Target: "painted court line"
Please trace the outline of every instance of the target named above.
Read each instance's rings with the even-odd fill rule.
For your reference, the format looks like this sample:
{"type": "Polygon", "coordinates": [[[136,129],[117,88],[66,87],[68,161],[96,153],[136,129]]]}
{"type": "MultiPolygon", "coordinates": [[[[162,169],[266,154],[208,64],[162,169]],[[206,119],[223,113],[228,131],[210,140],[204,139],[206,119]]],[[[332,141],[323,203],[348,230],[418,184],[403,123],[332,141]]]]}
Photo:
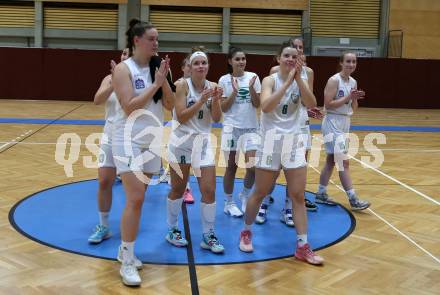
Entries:
{"type": "Polygon", "coordinates": [[[368,164],[354,157],[349,155],[350,158],[356,161],[362,165],[371,169],[385,177],[397,183],[411,191],[415,193],[432,202],[437,205],[440,205],[440,202],[417,190],[406,184],[387,174],[376,168],[375,168],[368,164]]]}
{"type": "Polygon", "coordinates": [[[373,239],[368,238],[363,236],[359,236],[354,234],[351,234],[350,236],[355,238],[371,242],[381,244],[379,243],[383,243],[381,241],[373,239]]]}
{"type": "MultiPolygon", "coordinates": [[[[426,254],[436,261],[436,262],[440,264],[440,259],[435,256],[424,248],[418,244],[411,238],[397,228],[381,216],[372,210],[372,209],[369,208],[365,210],[367,210],[370,212],[379,219],[389,226],[395,231],[426,254]]],[[[330,179],[330,182],[343,192],[345,193],[345,190],[339,185],[330,179]]],[[[320,171],[315,168],[311,166],[310,167],[320,175],[320,171]]]]}
{"type": "MultiPolygon", "coordinates": [[[[406,184],[387,174],[376,168],[375,168],[368,164],[348,154],[349,158],[350,158],[356,161],[362,165],[362,166],[367,167],[387,178],[396,183],[419,195],[437,205],[440,205],[440,202],[417,190],[406,184]]],[[[313,136],[313,138],[317,138],[323,143],[325,142],[317,136],[313,136]]]]}
{"type": "Polygon", "coordinates": [[[3,148],[6,148],[10,146],[11,145],[18,143],[21,140],[19,139],[26,137],[30,132],[31,134],[32,130],[29,130],[27,131],[19,136],[18,136],[10,141],[6,142],[2,145],[0,146],[0,150],[1,152],[3,148]]]}

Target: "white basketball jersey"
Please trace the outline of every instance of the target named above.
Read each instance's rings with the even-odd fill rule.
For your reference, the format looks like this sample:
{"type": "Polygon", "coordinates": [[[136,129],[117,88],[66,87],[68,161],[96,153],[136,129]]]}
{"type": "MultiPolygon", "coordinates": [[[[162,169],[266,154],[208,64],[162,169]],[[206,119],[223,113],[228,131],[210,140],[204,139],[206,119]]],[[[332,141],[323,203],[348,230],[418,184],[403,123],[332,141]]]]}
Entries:
{"type": "MultiPolygon", "coordinates": [[[[309,124],[309,119],[306,107],[302,107],[300,108],[301,126],[303,126],[303,127],[309,124]]],[[[302,66],[301,77],[307,84],[308,82],[308,78],[306,70],[306,68],[302,66]]],[[[309,89],[312,91],[313,93],[313,89],[309,89]]],[[[301,104],[302,106],[304,105],[302,104],[301,104]]]]}
{"type": "MultiPolygon", "coordinates": [[[[266,132],[271,129],[275,129],[277,134],[294,134],[299,132],[301,124],[301,108],[305,108],[301,102],[299,88],[295,80],[293,81],[277,106],[273,111],[266,113],[262,111],[261,118],[261,131],[266,132]]],[[[278,72],[271,75],[274,80],[274,85],[273,92],[274,92],[281,88],[284,82],[284,81],[280,79],[278,72]]]]}
{"type": "MultiPolygon", "coordinates": [[[[348,95],[350,94],[351,90],[356,88],[357,83],[355,79],[351,77],[349,77],[349,81],[347,82],[343,80],[339,72],[333,76],[332,77],[336,78],[338,81],[338,86],[337,90],[336,95],[333,100],[335,100],[348,95]]],[[[335,109],[326,109],[327,113],[340,115],[351,116],[352,116],[353,112],[352,105],[352,101],[350,100],[343,105],[335,109]]]]}
{"type": "Polygon", "coordinates": [[[108,122],[112,123],[114,120],[116,114],[117,106],[119,104],[118,100],[114,91],[113,91],[107,100],[105,104],[105,120],[108,122]]]}
{"type": "MultiPolygon", "coordinates": [[[[212,119],[210,110],[208,107],[208,103],[204,103],[202,107],[197,111],[195,115],[186,122],[182,124],[178,124],[176,123],[173,127],[173,131],[176,135],[181,136],[185,134],[206,134],[210,133],[211,129],[211,125],[212,119]]],[[[201,92],[196,91],[190,78],[186,78],[185,80],[188,86],[188,93],[186,99],[186,106],[187,108],[191,106],[201,99],[201,92]]],[[[210,88],[210,82],[205,79],[205,87],[210,88]]],[[[177,122],[177,117],[174,109],[173,112],[173,120],[177,122]]]]}
{"type": "MultiPolygon", "coordinates": [[[[250,72],[244,72],[244,75],[240,77],[235,77],[239,88],[237,95],[230,109],[224,113],[223,125],[227,125],[239,128],[258,128],[258,124],[256,108],[252,104],[249,88],[249,81],[255,76],[257,76],[254,86],[256,93],[261,93],[261,84],[257,74],[250,72]]],[[[233,91],[231,78],[231,74],[226,74],[219,79],[219,86],[223,88],[223,97],[229,97],[233,91]]]]}
{"type": "MultiPolygon", "coordinates": [[[[147,104],[141,109],[144,110],[143,114],[136,118],[137,119],[133,122],[132,131],[132,137],[138,134],[146,128],[151,126],[158,127],[163,125],[164,116],[163,113],[163,109],[161,101],[156,102],[151,98],[147,104]]],[[[144,92],[149,87],[152,85],[152,81],[149,66],[141,68],[137,65],[132,58],[128,59],[123,61],[129,69],[131,76],[133,91],[134,91],[133,95],[137,96],[144,92]]],[[[127,120],[127,116],[121,106],[118,110],[115,116],[115,129],[118,129],[117,133],[123,132],[127,120]]],[[[144,136],[135,140],[136,143],[143,144],[149,142],[148,136],[144,136]]]]}

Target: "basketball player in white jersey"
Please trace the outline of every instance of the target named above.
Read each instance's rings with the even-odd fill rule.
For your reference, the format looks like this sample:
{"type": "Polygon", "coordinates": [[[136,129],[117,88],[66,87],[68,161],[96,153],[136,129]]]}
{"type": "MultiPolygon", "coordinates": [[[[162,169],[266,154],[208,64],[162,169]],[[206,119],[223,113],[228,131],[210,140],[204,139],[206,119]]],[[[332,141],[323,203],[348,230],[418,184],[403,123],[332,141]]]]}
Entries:
{"type": "MultiPolygon", "coordinates": [[[[90,243],[97,244],[110,237],[111,237],[108,218],[112,202],[112,187],[116,177],[116,170],[111,149],[112,142],[111,137],[113,122],[116,110],[117,99],[113,89],[112,78],[113,72],[116,64],[112,59],[111,64],[111,74],[107,75],[102,81],[100,87],[96,93],[94,99],[94,104],[99,105],[105,102],[105,124],[103,130],[103,134],[100,141],[100,148],[98,160],[98,180],[99,184],[98,191],[99,224],[95,228],[93,233],[88,240],[90,243]]],[[[123,49],[120,59],[121,62],[127,59],[129,55],[128,49],[123,49]]]]}
{"type": "Polygon", "coordinates": [[[307,165],[305,157],[305,146],[307,138],[301,131],[301,121],[300,108],[309,108],[316,107],[316,100],[306,81],[301,78],[302,63],[298,56],[298,52],[289,42],[285,42],[279,49],[277,59],[280,67],[278,72],[267,77],[262,81],[261,104],[261,144],[257,154],[258,160],[256,167],[256,175],[255,188],[248,201],[245,214],[245,226],[240,235],[240,242],[239,247],[242,252],[253,252],[251,225],[254,221],[261,203],[271,190],[278,176],[280,170],[283,169],[287,183],[289,196],[293,203],[293,216],[297,234],[297,245],[295,256],[300,260],[313,264],[322,264],[324,259],[314,253],[307,242],[307,218],[304,200],[304,192],[306,183],[307,165]]]}
{"type": "Polygon", "coordinates": [[[234,217],[241,217],[246,207],[246,202],[255,180],[255,169],[254,164],[255,154],[259,144],[257,110],[260,105],[260,98],[261,86],[259,78],[255,73],[246,71],[246,56],[243,50],[239,48],[231,47],[228,54],[228,62],[229,74],[223,75],[219,80],[219,86],[223,88],[222,109],[224,115],[221,144],[221,148],[224,153],[227,160],[227,166],[225,170],[223,185],[226,198],[224,209],[225,213],[234,217]],[[246,172],[243,185],[243,189],[239,196],[242,203],[241,212],[234,201],[232,196],[236,172],[238,167],[237,164],[240,150],[245,154],[246,172]]]}
{"type": "Polygon", "coordinates": [[[331,77],[328,81],[324,91],[324,101],[326,112],[322,125],[322,131],[324,138],[327,156],[325,165],[321,173],[320,182],[316,196],[316,202],[328,205],[337,205],[327,193],[327,186],[336,162],[338,165],[339,177],[342,185],[348,197],[352,210],[364,210],[370,206],[369,202],[358,198],[353,187],[349,169],[349,161],[346,155],[348,152],[348,135],[350,127],[350,119],[354,112],[358,107],[358,100],[365,98],[365,92],[357,89],[357,81],[350,75],[355,71],[357,63],[357,56],[353,53],[349,52],[343,54],[340,59],[341,71],[331,77]],[[342,167],[339,166],[341,161],[337,160],[342,158],[342,167]]]}
{"type": "Polygon", "coordinates": [[[163,121],[163,107],[169,110],[173,108],[174,95],[168,83],[166,77],[169,71],[169,59],[162,60],[158,69],[154,71],[152,61],[158,50],[158,32],[152,24],[132,19],[127,34],[127,48],[129,48],[131,57],[116,66],[113,78],[114,89],[121,107],[116,114],[114,122],[112,150],[117,171],[121,176],[126,196],[126,202],[121,221],[121,246],[119,247],[118,260],[122,262],[120,273],[124,284],[132,286],[141,285],[141,279],[137,270],[143,265],[134,254],[134,245],[138,230],[142,207],[147,186],[153,174],[157,174],[161,166],[160,150],[163,121]],[[153,78],[151,72],[156,73],[153,78]]]}
{"type": "Polygon", "coordinates": [[[192,167],[197,178],[202,197],[201,202],[201,212],[202,232],[201,247],[215,253],[224,253],[224,247],[219,241],[214,231],[216,208],[215,196],[216,184],[215,159],[212,149],[210,137],[212,121],[217,122],[221,120],[222,113],[220,104],[221,100],[222,90],[217,84],[206,80],[209,67],[208,56],[199,48],[194,48],[189,60],[191,67],[191,76],[177,84],[173,129],[168,147],[169,152],[168,158],[171,168],[171,189],[167,201],[167,222],[170,229],[165,239],[174,246],[183,247],[187,245],[187,241],[182,237],[178,225],[178,216],[181,210],[183,200],[182,195],[187,184],[190,168],[192,167]]]}
{"type": "MultiPolygon", "coordinates": [[[[175,84],[177,88],[177,84],[183,81],[191,76],[191,66],[189,62],[190,55],[187,55],[182,62],[181,66],[181,70],[183,74],[183,76],[177,80],[176,80],[174,84],[175,84]]],[[[193,204],[194,202],[194,198],[191,191],[190,185],[188,180],[185,191],[184,190],[183,197],[183,202],[187,203],[188,204],[193,204]]],[[[171,183],[171,179],[170,178],[169,183],[171,183]]]]}
{"type": "MultiPolygon", "coordinates": [[[[316,108],[312,108],[308,112],[306,108],[301,108],[302,126],[302,130],[308,137],[306,148],[306,161],[308,158],[308,153],[311,148],[312,139],[310,129],[309,117],[308,113],[314,117],[319,118],[320,111],[316,108]],[[314,116],[316,113],[318,117],[314,116]]],[[[292,213],[292,204],[288,195],[286,185],[286,192],[285,205],[281,213],[280,220],[288,226],[293,227],[294,223],[292,213]]],[[[256,219],[256,223],[261,224],[265,223],[267,219],[267,212],[270,204],[273,188],[268,196],[265,197],[261,205],[256,219]]],[[[304,64],[301,71],[301,75],[302,79],[307,81],[310,90],[313,91],[314,73],[312,69],[304,64]]],[[[297,49],[299,57],[305,62],[304,48],[303,39],[296,37],[289,40],[293,48],[297,49]]],[[[305,206],[308,211],[317,211],[318,207],[312,202],[305,197],[305,206]]],[[[270,74],[273,74],[279,71],[279,65],[271,67],[270,74]]]]}

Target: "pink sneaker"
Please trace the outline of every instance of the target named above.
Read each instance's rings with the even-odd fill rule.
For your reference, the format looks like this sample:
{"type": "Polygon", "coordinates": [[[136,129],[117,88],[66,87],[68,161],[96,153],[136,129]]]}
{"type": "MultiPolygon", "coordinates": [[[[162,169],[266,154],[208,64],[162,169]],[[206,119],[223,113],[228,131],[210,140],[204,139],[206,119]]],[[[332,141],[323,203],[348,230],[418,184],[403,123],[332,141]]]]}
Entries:
{"type": "Polygon", "coordinates": [[[319,265],[323,264],[324,260],[323,258],[313,252],[308,243],[301,247],[300,248],[298,244],[295,254],[295,257],[299,260],[307,262],[314,265],[319,265]]]}
{"type": "Polygon", "coordinates": [[[191,190],[189,189],[185,189],[185,191],[183,195],[184,201],[187,204],[192,204],[194,203],[194,199],[191,193],[191,190]]]}
{"type": "Polygon", "coordinates": [[[241,251],[246,252],[253,252],[252,239],[252,234],[250,230],[242,230],[240,234],[240,242],[239,247],[241,251]]]}

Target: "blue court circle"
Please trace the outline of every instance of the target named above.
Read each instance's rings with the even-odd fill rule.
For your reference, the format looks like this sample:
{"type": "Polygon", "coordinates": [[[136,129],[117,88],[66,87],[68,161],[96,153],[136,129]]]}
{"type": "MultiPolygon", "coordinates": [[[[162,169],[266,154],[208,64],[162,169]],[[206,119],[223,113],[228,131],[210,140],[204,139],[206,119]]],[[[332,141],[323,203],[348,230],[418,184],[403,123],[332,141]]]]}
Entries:
{"type": "MultiPolygon", "coordinates": [[[[10,222],[17,231],[29,238],[42,244],[68,252],[105,259],[115,259],[120,241],[120,219],[124,205],[125,197],[122,184],[118,181],[113,188],[113,202],[110,217],[110,227],[114,236],[97,245],[88,244],[87,239],[98,220],[96,195],[98,184],[95,179],[61,185],[38,192],[18,202],[9,213],[10,222]]],[[[217,177],[217,201],[216,232],[219,239],[225,247],[225,253],[220,255],[201,249],[200,195],[196,179],[191,176],[190,183],[196,203],[187,206],[187,210],[195,263],[199,265],[244,263],[279,259],[293,256],[296,242],[296,231],[280,222],[280,213],[284,203],[285,186],[277,184],[273,194],[275,201],[269,208],[267,222],[262,225],[253,224],[253,242],[255,251],[251,253],[242,253],[238,247],[239,234],[243,226],[243,219],[230,217],[223,213],[223,177],[217,177]]],[[[148,187],[147,196],[143,205],[141,223],[135,248],[135,252],[139,259],[148,264],[188,264],[187,252],[186,248],[176,248],[164,240],[167,232],[166,215],[166,198],[170,188],[166,183],[148,187]]],[[[308,212],[308,241],[315,250],[323,249],[343,240],[354,230],[356,222],[352,214],[341,205],[336,206],[319,206],[318,212],[308,212]]],[[[241,191],[243,184],[242,179],[237,179],[234,188],[234,195],[241,191]]],[[[306,192],[307,198],[314,200],[314,193],[306,192]]],[[[179,218],[179,225],[183,231],[182,214],[179,218]]]]}

